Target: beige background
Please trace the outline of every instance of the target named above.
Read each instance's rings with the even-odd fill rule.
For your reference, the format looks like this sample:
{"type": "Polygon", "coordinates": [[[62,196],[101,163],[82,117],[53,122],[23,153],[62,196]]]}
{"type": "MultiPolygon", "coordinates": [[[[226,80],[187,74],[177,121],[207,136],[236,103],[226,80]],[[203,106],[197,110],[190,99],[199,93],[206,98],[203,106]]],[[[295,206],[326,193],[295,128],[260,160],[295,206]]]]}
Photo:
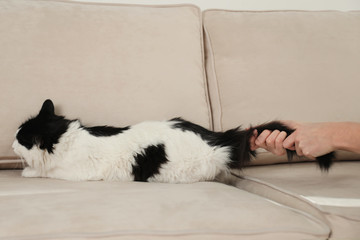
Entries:
{"type": "Polygon", "coordinates": [[[202,9],[207,9],[214,8],[236,10],[271,10],[280,9],[315,10],[359,10],[360,8],[360,1],[356,0],[103,0],[105,1],[97,0],[90,0],[88,1],[111,2],[131,3],[148,4],[167,4],[190,3],[194,4],[198,6],[202,9]]]}
{"type": "Polygon", "coordinates": [[[208,78],[214,121],[215,130],[224,130],[235,127],[241,124],[245,126],[258,124],[278,119],[289,119],[299,121],[360,121],[358,106],[360,100],[359,93],[359,81],[360,71],[358,59],[360,59],[360,44],[358,40],[360,33],[360,12],[347,13],[336,11],[305,12],[301,11],[277,11],[261,12],[213,11],[204,12],[204,20],[206,45],[207,67],[208,78]]]}

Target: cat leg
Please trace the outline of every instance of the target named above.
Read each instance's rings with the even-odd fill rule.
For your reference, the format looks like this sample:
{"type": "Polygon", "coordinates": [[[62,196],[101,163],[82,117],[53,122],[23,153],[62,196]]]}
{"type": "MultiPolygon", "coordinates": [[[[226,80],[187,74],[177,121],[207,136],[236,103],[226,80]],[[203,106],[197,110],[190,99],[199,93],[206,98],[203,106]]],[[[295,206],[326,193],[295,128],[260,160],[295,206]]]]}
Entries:
{"type": "Polygon", "coordinates": [[[22,172],[22,176],[25,177],[41,177],[41,174],[35,169],[30,167],[26,167],[22,172]]]}

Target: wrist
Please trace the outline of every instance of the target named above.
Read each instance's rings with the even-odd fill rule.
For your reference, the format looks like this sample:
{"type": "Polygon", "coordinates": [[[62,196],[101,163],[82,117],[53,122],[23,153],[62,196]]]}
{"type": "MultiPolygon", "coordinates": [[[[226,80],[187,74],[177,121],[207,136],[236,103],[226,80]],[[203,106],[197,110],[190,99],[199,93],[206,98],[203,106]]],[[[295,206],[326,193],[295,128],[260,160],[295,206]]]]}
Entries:
{"type": "Polygon", "coordinates": [[[355,131],[356,133],[356,129],[353,128],[358,126],[354,126],[354,123],[348,122],[337,122],[332,124],[334,125],[332,127],[334,131],[332,138],[332,141],[334,150],[339,150],[352,151],[351,146],[351,134],[355,131]]]}

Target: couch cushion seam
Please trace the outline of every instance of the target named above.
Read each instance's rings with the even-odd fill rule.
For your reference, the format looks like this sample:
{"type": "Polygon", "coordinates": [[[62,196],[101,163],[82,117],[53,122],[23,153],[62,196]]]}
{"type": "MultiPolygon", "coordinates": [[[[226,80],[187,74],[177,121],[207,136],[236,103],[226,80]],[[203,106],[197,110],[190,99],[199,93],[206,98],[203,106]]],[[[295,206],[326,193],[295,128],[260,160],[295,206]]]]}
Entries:
{"type": "Polygon", "coordinates": [[[202,63],[202,70],[203,84],[205,97],[206,105],[207,103],[208,121],[210,130],[214,130],[214,122],[213,117],[212,104],[210,98],[209,86],[208,79],[206,73],[205,53],[205,45],[204,38],[205,40],[203,29],[203,21],[202,14],[200,9],[198,9],[199,22],[200,22],[199,26],[200,36],[201,59],[202,63]]]}
{"type": "MultiPolygon", "coordinates": [[[[209,50],[212,57],[211,66],[212,64],[212,74],[214,78],[214,83],[215,81],[214,87],[216,88],[217,98],[217,103],[219,110],[219,116],[217,117],[218,119],[219,125],[220,123],[219,129],[214,129],[217,131],[222,131],[223,129],[223,117],[222,104],[220,90],[219,83],[217,75],[215,60],[215,54],[214,54],[212,42],[210,34],[205,25],[205,22],[204,24],[204,30],[207,37],[208,44],[209,46],[209,50]]],[[[213,122],[215,126],[215,119],[213,122]]],[[[213,117],[214,115],[214,110],[213,112],[213,117]]],[[[205,18],[205,14],[204,17],[202,18],[205,18]]]]}

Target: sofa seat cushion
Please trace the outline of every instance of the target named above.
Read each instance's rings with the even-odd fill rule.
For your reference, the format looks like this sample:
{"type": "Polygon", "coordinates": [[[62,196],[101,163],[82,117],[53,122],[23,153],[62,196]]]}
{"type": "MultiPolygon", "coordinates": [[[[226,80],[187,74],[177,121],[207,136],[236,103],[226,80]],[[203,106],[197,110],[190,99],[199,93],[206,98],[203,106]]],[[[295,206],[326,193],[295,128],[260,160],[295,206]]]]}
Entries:
{"type": "Polygon", "coordinates": [[[163,184],[132,182],[74,182],[51,179],[37,178],[22,178],[19,170],[2,170],[0,174],[0,206],[2,210],[0,217],[0,238],[9,239],[49,239],[47,238],[66,239],[70,238],[80,239],[88,237],[123,239],[251,239],[326,239],[329,233],[327,226],[322,222],[300,211],[280,205],[261,197],[228,185],[212,182],[202,182],[194,184],[163,184]]]}
{"type": "Polygon", "coordinates": [[[250,167],[246,169],[241,174],[246,178],[237,182],[237,186],[248,191],[268,198],[294,208],[300,209],[320,219],[327,221],[332,230],[332,237],[335,239],[357,239],[360,234],[360,193],[359,189],[360,179],[360,161],[343,161],[335,163],[328,173],[322,173],[317,167],[315,163],[280,164],[277,165],[250,167]]]}
{"type": "Polygon", "coordinates": [[[50,98],[54,101],[59,114],[63,114],[69,118],[81,118],[84,124],[93,125],[113,125],[121,127],[147,120],[163,120],[181,116],[207,128],[212,127],[207,96],[203,58],[201,12],[198,7],[191,5],[159,6],[150,6],[63,1],[5,0],[0,2],[0,65],[1,89],[0,102],[7,103],[0,110],[0,157],[10,157],[14,156],[11,146],[16,131],[20,124],[32,115],[36,115],[45,99],[50,98]]]}

